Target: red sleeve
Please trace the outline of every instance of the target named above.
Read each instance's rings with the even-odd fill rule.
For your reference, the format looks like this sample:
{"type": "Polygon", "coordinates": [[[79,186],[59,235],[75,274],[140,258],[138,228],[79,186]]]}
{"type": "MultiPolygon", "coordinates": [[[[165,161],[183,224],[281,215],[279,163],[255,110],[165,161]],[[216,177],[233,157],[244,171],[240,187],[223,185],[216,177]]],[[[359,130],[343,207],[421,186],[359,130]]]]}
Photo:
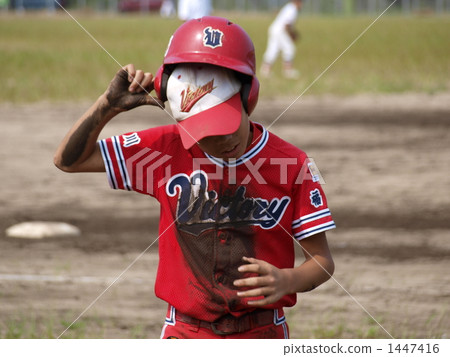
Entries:
{"type": "Polygon", "coordinates": [[[99,143],[109,183],[112,189],[119,189],[132,190],[130,179],[126,166],[126,160],[123,154],[121,140],[119,136],[115,136],[110,138],[99,141],[99,143]]]}
{"type": "Polygon", "coordinates": [[[296,185],[296,193],[294,197],[295,207],[294,219],[292,223],[292,228],[295,238],[298,240],[332,229],[336,227],[331,215],[324,192],[320,184],[321,178],[320,173],[313,160],[306,158],[302,166],[302,168],[297,178],[296,185]]]}
{"type": "Polygon", "coordinates": [[[166,153],[163,154],[159,139],[164,132],[155,128],[144,132],[135,132],[100,140],[99,143],[109,183],[112,189],[132,190],[153,196],[157,196],[158,185],[164,172],[164,166],[172,157],[166,153]]]}

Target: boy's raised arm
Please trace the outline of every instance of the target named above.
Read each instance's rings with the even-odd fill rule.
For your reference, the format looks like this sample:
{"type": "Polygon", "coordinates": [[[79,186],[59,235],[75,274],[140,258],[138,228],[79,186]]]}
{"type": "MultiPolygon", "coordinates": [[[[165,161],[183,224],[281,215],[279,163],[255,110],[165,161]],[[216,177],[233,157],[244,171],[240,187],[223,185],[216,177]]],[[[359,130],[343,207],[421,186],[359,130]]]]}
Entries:
{"type": "Polygon", "coordinates": [[[153,90],[153,77],[150,73],[135,69],[134,65],[129,64],[117,72],[107,89],[73,126],[66,135],[57,149],[54,158],[54,164],[60,169],[66,172],[100,172],[105,170],[99,147],[98,148],[97,142],[99,135],[104,126],[114,117],[121,112],[129,110],[142,105],[153,105],[164,108],[164,104],[158,99],[153,97],[148,94],[153,90]]]}

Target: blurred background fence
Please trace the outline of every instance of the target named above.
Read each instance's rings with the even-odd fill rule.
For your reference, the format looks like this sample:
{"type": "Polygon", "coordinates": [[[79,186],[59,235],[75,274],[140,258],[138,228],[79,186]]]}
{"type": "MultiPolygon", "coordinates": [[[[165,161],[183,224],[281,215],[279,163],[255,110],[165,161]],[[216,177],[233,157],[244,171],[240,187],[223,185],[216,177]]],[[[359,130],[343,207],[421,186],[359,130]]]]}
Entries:
{"type": "MultiPolygon", "coordinates": [[[[118,12],[141,12],[146,13],[150,12],[159,13],[163,0],[0,0],[0,8],[4,11],[14,11],[18,12],[38,10],[46,10],[51,13],[60,10],[60,5],[69,10],[78,10],[118,12]]],[[[380,13],[391,4],[394,0],[304,0],[302,11],[302,15],[321,15],[346,16],[358,14],[373,14],[380,13]]],[[[275,12],[289,0],[213,0],[212,3],[214,11],[264,12],[275,12]]],[[[410,15],[419,13],[441,14],[450,12],[450,0],[397,0],[389,13],[410,15]]],[[[175,7],[177,2],[173,0],[175,7]]]]}

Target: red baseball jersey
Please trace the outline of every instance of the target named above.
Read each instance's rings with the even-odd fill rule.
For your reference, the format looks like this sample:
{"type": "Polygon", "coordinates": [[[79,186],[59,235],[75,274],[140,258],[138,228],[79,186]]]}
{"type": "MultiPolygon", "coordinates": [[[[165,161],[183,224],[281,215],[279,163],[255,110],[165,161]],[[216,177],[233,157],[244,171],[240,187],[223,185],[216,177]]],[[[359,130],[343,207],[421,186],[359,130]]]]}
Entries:
{"type": "MultiPolygon", "coordinates": [[[[113,137],[99,141],[110,185],[115,189],[132,190],[155,197],[160,202],[161,210],[159,233],[159,262],[155,289],[156,295],[187,315],[206,321],[213,321],[227,313],[240,316],[252,310],[246,303],[250,298],[238,297],[233,281],[244,276],[236,269],[241,265],[243,256],[264,260],[279,268],[292,268],[294,264],[294,239],[300,240],[335,227],[320,182],[320,174],[304,152],[269,132],[259,124],[251,123],[254,141],[243,156],[236,160],[227,162],[204,153],[196,144],[189,150],[184,150],[176,125],[163,126],[113,137]]],[[[296,303],[296,294],[286,296],[265,308],[272,309],[291,306],[296,303]]]]}

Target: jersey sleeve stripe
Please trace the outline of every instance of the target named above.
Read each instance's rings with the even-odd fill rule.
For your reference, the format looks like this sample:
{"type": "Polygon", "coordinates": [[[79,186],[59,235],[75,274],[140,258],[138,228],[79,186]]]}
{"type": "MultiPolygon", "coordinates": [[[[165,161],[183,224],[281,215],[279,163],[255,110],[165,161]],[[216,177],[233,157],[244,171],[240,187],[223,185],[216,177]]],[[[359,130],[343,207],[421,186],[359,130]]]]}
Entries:
{"type": "Polygon", "coordinates": [[[112,161],[108,151],[107,146],[106,140],[102,139],[104,140],[99,141],[100,148],[105,167],[110,187],[114,189],[118,189],[118,187],[114,172],[112,161]]]}
{"type": "Polygon", "coordinates": [[[117,163],[119,168],[120,176],[121,174],[122,181],[126,190],[131,191],[131,186],[130,181],[126,167],[124,158],[120,143],[120,140],[118,136],[114,136],[112,139],[115,153],[117,159],[117,163]]]}
{"type": "Polygon", "coordinates": [[[305,238],[331,229],[336,228],[334,221],[332,221],[307,229],[306,229],[302,231],[295,234],[294,233],[294,237],[298,240],[304,239],[305,238]]]}
{"type": "Polygon", "coordinates": [[[326,217],[331,215],[331,214],[328,208],[303,216],[298,219],[293,221],[292,226],[293,230],[299,228],[304,224],[326,217]]]}

